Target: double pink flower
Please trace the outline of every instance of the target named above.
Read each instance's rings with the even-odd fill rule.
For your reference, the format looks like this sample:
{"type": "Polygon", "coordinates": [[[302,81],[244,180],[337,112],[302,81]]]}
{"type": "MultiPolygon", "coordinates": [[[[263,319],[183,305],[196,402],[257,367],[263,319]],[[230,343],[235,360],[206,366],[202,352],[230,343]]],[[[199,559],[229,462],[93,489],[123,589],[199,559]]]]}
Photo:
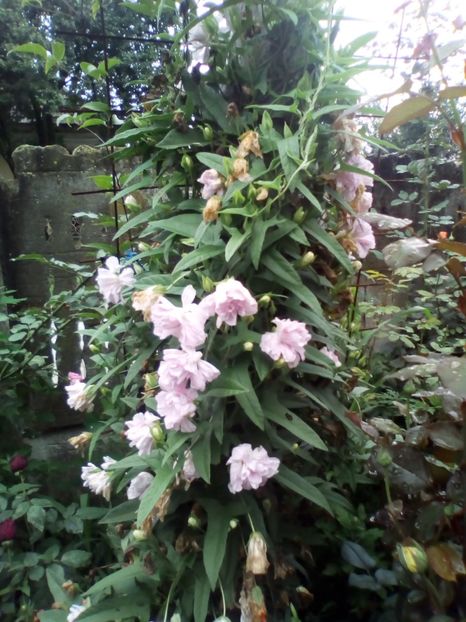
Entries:
{"type": "Polygon", "coordinates": [[[275,361],[283,360],[290,368],[296,367],[305,357],[305,347],[312,337],[304,323],[289,319],[282,319],[276,318],[272,321],[276,326],[276,331],[263,334],[260,343],[260,347],[262,351],[275,361]]]}

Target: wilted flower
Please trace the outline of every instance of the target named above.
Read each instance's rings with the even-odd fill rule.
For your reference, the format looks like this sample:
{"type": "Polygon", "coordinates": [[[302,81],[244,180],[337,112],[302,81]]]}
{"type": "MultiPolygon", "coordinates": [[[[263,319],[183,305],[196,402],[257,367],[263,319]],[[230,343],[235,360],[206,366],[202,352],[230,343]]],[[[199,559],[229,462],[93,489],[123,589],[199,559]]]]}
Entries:
{"type": "Polygon", "coordinates": [[[201,301],[200,306],[207,316],[217,315],[216,326],[220,327],[223,322],[231,327],[236,325],[238,316],[243,317],[253,315],[258,312],[258,306],[256,301],[248,290],[237,279],[231,278],[219,283],[216,288],[214,293],[210,294],[201,301]]]}
{"type": "Polygon", "coordinates": [[[203,220],[206,222],[213,222],[217,220],[219,212],[222,206],[220,198],[216,195],[209,198],[203,210],[203,220]]]}
{"type": "Polygon", "coordinates": [[[147,455],[151,453],[153,444],[152,428],[159,418],[152,413],[146,411],[136,413],[131,420],[125,422],[125,426],[128,428],[124,433],[129,442],[130,447],[134,447],[138,449],[138,455],[147,455]]]}
{"type": "Polygon", "coordinates": [[[16,524],[14,520],[9,518],[1,522],[0,523],[0,543],[5,541],[14,540],[16,533],[16,524]]]}
{"type": "Polygon", "coordinates": [[[19,454],[12,457],[9,464],[12,472],[18,472],[23,470],[27,467],[28,463],[28,459],[24,456],[19,454]]]}
{"type": "Polygon", "coordinates": [[[107,469],[117,461],[107,456],[106,455],[100,468],[92,463],[89,463],[81,468],[81,478],[85,487],[86,487],[96,494],[100,494],[108,501],[110,500],[111,488],[111,479],[107,469]]]}
{"type": "Polygon", "coordinates": [[[359,128],[355,120],[341,115],[333,124],[333,128],[337,131],[337,138],[340,143],[342,143],[343,149],[346,153],[360,153],[363,143],[363,142],[357,134],[359,128]]]}
{"type": "Polygon", "coordinates": [[[68,395],[67,402],[68,405],[71,409],[83,412],[92,412],[94,407],[93,400],[94,402],[95,394],[92,385],[88,385],[81,381],[73,381],[70,385],[64,387],[68,395]]]}
{"type": "Polygon", "coordinates": [[[240,143],[236,154],[237,158],[243,158],[247,157],[251,152],[258,157],[263,158],[259,142],[259,136],[257,132],[250,130],[240,136],[240,143]]]}
{"type": "MultiPolygon", "coordinates": [[[[341,193],[345,199],[349,202],[353,201],[359,188],[367,186],[373,187],[373,178],[362,173],[343,170],[336,171],[335,180],[337,191],[341,193]]],[[[347,164],[351,166],[373,174],[374,169],[373,164],[360,154],[354,154],[348,159],[347,164]]]]}
{"type": "Polygon", "coordinates": [[[214,169],[206,169],[202,174],[197,181],[204,186],[201,193],[203,199],[207,200],[216,195],[222,195],[224,191],[224,178],[214,169]]]}
{"type": "Polygon", "coordinates": [[[141,497],[151,484],[155,476],[147,472],[141,472],[134,478],[130,482],[127,492],[127,498],[130,500],[134,499],[138,499],[141,497]]]}
{"type": "Polygon", "coordinates": [[[203,20],[190,29],[188,37],[188,46],[191,56],[192,63],[197,64],[206,64],[209,57],[209,33],[203,20]]]}
{"type": "Polygon", "coordinates": [[[150,321],[151,317],[151,310],[152,306],[156,303],[160,296],[160,292],[155,287],[151,287],[140,291],[134,292],[132,296],[132,306],[136,311],[140,311],[143,313],[143,317],[145,321],[150,321]]]}
{"type": "Polygon", "coordinates": [[[324,346],[320,350],[320,352],[328,358],[334,363],[335,367],[341,367],[342,364],[338,356],[335,351],[324,346]]]}
{"type": "Polygon", "coordinates": [[[81,605],[73,604],[70,608],[67,618],[67,622],[75,622],[83,611],[85,611],[86,607],[81,605]]]}
{"type": "Polygon", "coordinates": [[[187,450],[185,453],[185,458],[182,471],[182,476],[185,481],[189,483],[198,478],[199,475],[194,464],[191,451],[187,450]]]}
{"type": "Polygon", "coordinates": [[[229,489],[231,493],[237,493],[243,490],[257,489],[265,484],[267,480],[275,475],[278,471],[280,463],[280,459],[269,457],[265,449],[261,446],[253,449],[251,444],[244,443],[234,447],[227,463],[230,467],[230,478],[229,489]]]}
{"type": "Polygon", "coordinates": [[[196,427],[191,420],[195,413],[196,409],[194,402],[197,396],[197,392],[193,390],[190,389],[181,391],[161,391],[156,395],[157,409],[158,414],[163,418],[166,429],[172,429],[186,433],[195,431],[196,427]]]}
{"type": "MultiPolygon", "coordinates": [[[[357,192],[356,196],[353,200],[351,204],[355,212],[362,215],[366,215],[372,206],[373,196],[371,192],[363,191],[361,192],[357,192]]],[[[362,188],[362,186],[359,187],[362,188]]]]}
{"type": "Polygon", "coordinates": [[[248,543],[246,565],[246,572],[251,572],[255,575],[262,575],[266,574],[269,566],[270,565],[267,559],[267,546],[264,538],[261,533],[256,531],[251,534],[248,543]]]}
{"type": "Polygon", "coordinates": [[[376,243],[373,231],[371,225],[361,218],[355,218],[353,224],[351,231],[349,233],[350,240],[354,246],[351,250],[354,250],[358,257],[362,258],[362,259],[366,257],[370,250],[376,248],[376,243]]]}
{"type": "Polygon", "coordinates": [[[105,267],[98,268],[96,280],[99,290],[107,303],[118,304],[122,299],[121,294],[123,287],[129,287],[133,285],[135,279],[133,270],[130,268],[121,268],[119,258],[111,256],[105,262],[105,267]]]}
{"type": "Polygon", "coordinates": [[[256,195],[256,201],[258,202],[262,202],[266,200],[267,200],[269,194],[267,188],[263,187],[262,186],[256,195]]]}
{"type": "Polygon", "coordinates": [[[277,326],[275,332],[268,332],[263,335],[260,342],[260,347],[262,351],[276,361],[283,359],[290,369],[296,367],[305,357],[305,352],[304,348],[311,339],[311,335],[304,323],[295,320],[275,318],[272,322],[277,326]]]}
{"type": "Polygon", "coordinates": [[[172,336],[177,337],[183,349],[194,349],[203,344],[207,336],[204,330],[204,326],[206,319],[206,315],[200,308],[200,306],[193,303],[196,293],[192,285],[189,285],[183,289],[182,298],[182,307],[177,307],[164,297],[160,297],[156,303],[152,308],[151,318],[154,326],[153,330],[154,334],[162,339],[172,336]]]}
{"type": "Polygon", "coordinates": [[[162,390],[167,391],[177,390],[189,388],[199,391],[204,391],[207,383],[211,382],[220,375],[220,371],[215,367],[206,361],[202,360],[202,353],[195,351],[186,351],[174,349],[166,349],[163,353],[163,358],[158,369],[159,385],[162,390]]]}
{"type": "Polygon", "coordinates": [[[233,179],[238,180],[242,182],[249,182],[253,179],[249,173],[249,165],[246,159],[238,157],[234,160],[232,170],[232,175],[233,179]]]}
{"type": "Polygon", "coordinates": [[[93,436],[91,432],[84,432],[80,434],[69,438],[68,439],[68,443],[78,450],[82,450],[87,447],[89,443],[93,436]]]}

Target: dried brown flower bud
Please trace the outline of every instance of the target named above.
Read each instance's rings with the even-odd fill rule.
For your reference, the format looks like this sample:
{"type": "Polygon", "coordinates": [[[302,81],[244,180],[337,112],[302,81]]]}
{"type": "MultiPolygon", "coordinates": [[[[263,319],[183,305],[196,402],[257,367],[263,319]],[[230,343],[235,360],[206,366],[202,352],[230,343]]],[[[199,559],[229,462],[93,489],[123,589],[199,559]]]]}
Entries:
{"type": "Polygon", "coordinates": [[[71,437],[68,439],[68,443],[73,446],[77,450],[83,450],[87,447],[91,440],[93,436],[91,432],[84,432],[76,436],[71,437]]]}
{"type": "Polygon", "coordinates": [[[240,136],[240,144],[237,151],[237,158],[243,158],[252,153],[258,157],[263,157],[260,146],[259,141],[259,136],[257,132],[250,130],[240,136]]]}
{"type": "Polygon", "coordinates": [[[218,217],[218,213],[221,208],[221,199],[217,195],[213,195],[207,202],[205,207],[203,211],[203,218],[205,222],[212,222],[216,221],[218,217]]]}
{"type": "Polygon", "coordinates": [[[251,572],[255,575],[261,575],[266,574],[269,566],[269,563],[267,559],[267,545],[261,533],[256,531],[252,533],[249,539],[246,564],[246,572],[251,572]]]}
{"type": "Polygon", "coordinates": [[[239,116],[239,110],[237,104],[234,102],[230,102],[227,107],[227,117],[234,118],[235,118],[239,116]]]}
{"type": "Polygon", "coordinates": [[[269,194],[267,189],[265,188],[261,188],[258,192],[256,196],[256,201],[261,202],[267,200],[269,194]]]}
{"type": "Polygon", "coordinates": [[[249,173],[249,164],[245,158],[236,158],[233,163],[232,172],[232,177],[237,180],[244,182],[248,182],[252,179],[249,173]]]}

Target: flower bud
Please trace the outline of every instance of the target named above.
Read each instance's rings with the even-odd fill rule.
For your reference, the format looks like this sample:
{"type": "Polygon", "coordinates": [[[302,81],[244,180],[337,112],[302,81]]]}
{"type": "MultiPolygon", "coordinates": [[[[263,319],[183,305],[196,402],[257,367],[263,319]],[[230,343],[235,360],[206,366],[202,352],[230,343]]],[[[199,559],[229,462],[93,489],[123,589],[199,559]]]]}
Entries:
{"type": "Polygon", "coordinates": [[[249,539],[246,563],[246,572],[251,572],[255,575],[261,575],[266,574],[269,566],[269,563],[267,559],[267,545],[261,533],[256,531],[252,533],[249,539]]]}
{"type": "Polygon", "coordinates": [[[229,523],[230,529],[234,529],[238,526],[239,522],[238,519],[234,518],[236,519],[231,519],[229,523]]]}
{"type": "Polygon", "coordinates": [[[263,295],[259,300],[259,306],[266,308],[269,306],[272,300],[270,296],[266,294],[267,295],[263,295]]]}
{"type": "Polygon", "coordinates": [[[399,560],[403,567],[411,573],[422,573],[427,569],[428,563],[427,555],[422,546],[418,544],[415,540],[409,539],[405,545],[398,543],[396,548],[399,560]]]}
{"type": "Polygon", "coordinates": [[[158,375],[155,371],[150,373],[146,373],[143,377],[144,381],[144,391],[146,392],[151,391],[157,388],[158,384],[158,375]]]}
{"type": "Polygon", "coordinates": [[[100,352],[100,347],[95,344],[92,343],[88,345],[89,350],[93,353],[95,354],[100,352]]]}
{"type": "Polygon", "coordinates": [[[307,251],[301,258],[298,263],[300,267],[306,267],[314,262],[316,258],[315,254],[311,251],[307,251]]]}
{"type": "Polygon", "coordinates": [[[277,369],[281,369],[287,367],[287,364],[283,357],[280,357],[276,362],[275,360],[274,367],[277,369]]]}
{"type": "Polygon", "coordinates": [[[76,595],[78,591],[78,586],[72,581],[70,580],[66,580],[62,585],[62,589],[66,592],[72,597],[76,595]]]}
{"type": "Polygon", "coordinates": [[[244,196],[240,190],[238,190],[233,193],[232,197],[232,201],[233,205],[237,206],[241,206],[243,205],[245,201],[245,197],[244,196]]]}
{"type": "Polygon", "coordinates": [[[249,172],[249,166],[248,161],[244,158],[239,157],[233,161],[232,170],[232,176],[236,179],[242,181],[247,181],[249,172]]]}
{"type": "Polygon", "coordinates": [[[358,272],[362,269],[362,262],[358,260],[356,260],[352,262],[352,265],[355,271],[358,272]]]}
{"type": "Polygon", "coordinates": [[[385,467],[389,466],[392,462],[393,461],[392,457],[390,453],[387,449],[383,448],[378,451],[376,459],[378,463],[379,464],[384,467],[385,467]]]}
{"type": "Polygon", "coordinates": [[[199,529],[201,525],[201,523],[198,517],[192,514],[188,517],[188,526],[194,529],[199,529]]]}
{"type": "Polygon", "coordinates": [[[193,163],[192,159],[188,154],[184,154],[182,157],[181,161],[181,165],[183,169],[187,172],[191,171],[193,167],[193,163]]]}
{"type": "Polygon", "coordinates": [[[257,198],[257,191],[255,187],[251,184],[248,188],[248,194],[247,194],[249,202],[250,201],[255,201],[257,198]]]}
{"type": "Polygon", "coordinates": [[[138,529],[136,529],[132,531],[132,535],[135,540],[138,541],[143,541],[147,539],[147,536],[144,530],[138,529]]]}
{"type": "Polygon", "coordinates": [[[222,615],[218,618],[215,619],[214,622],[231,622],[230,618],[227,617],[222,615]]]}
{"type": "Polygon", "coordinates": [[[209,125],[205,125],[202,129],[203,136],[205,140],[210,141],[208,142],[212,141],[214,135],[212,127],[209,125]]]}
{"type": "Polygon", "coordinates": [[[247,352],[251,352],[253,350],[254,346],[253,342],[249,341],[247,341],[243,343],[243,350],[247,352]]]}
{"type": "Polygon", "coordinates": [[[202,278],[202,286],[204,291],[208,293],[210,293],[214,290],[215,286],[214,283],[210,277],[203,275],[202,278]]]}
{"type": "Polygon", "coordinates": [[[27,467],[28,463],[28,459],[24,456],[18,454],[12,457],[9,464],[10,468],[13,473],[19,472],[23,470],[27,467]]]}
{"type": "Polygon", "coordinates": [[[165,439],[165,434],[162,428],[160,423],[157,421],[152,425],[151,430],[151,435],[153,439],[156,443],[160,443],[164,441],[165,439]]]}
{"type": "Polygon", "coordinates": [[[265,188],[260,188],[257,193],[256,196],[256,201],[258,202],[262,202],[266,200],[267,200],[269,194],[267,189],[265,188]]]}
{"type": "Polygon", "coordinates": [[[306,213],[303,207],[299,207],[295,212],[293,218],[294,222],[298,224],[302,224],[304,222],[306,215],[306,213]]]}

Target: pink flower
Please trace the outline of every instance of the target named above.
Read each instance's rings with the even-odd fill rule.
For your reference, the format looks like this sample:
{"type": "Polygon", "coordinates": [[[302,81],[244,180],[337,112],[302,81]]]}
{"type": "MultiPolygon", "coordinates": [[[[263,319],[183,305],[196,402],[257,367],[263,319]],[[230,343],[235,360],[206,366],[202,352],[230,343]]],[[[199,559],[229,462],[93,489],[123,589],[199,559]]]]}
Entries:
{"type": "Polygon", "coordinates": [[[108,501],[110,500],[111,488],[111,478],[108,472],[109,467],[116,462],[112,457],[105,456],[102,464],[100,468],[92,463],[89,463],[81,468],[81,478],[85,487],[87,487],[96,494],[100,494],[108,501]]]}
{"type": "Polygon", "coordinates": [[[68,395],[67,403],[70,408],[81,412],[92,412],[94,407],[93,401],[95,396],[92,385],[88,385],[81,381],[75,380],[71,380],[71,384],[64,387],[68,395]]]}
{"type": "MultiPolygon", "coordinates": [[[[357,190],[361,186],[373,186],[373,178],[362,173],[340,170],[335,175],[336,188],[349,203],[355,198],[357,190]]],[[[359,154],[354,154],[348,159],[347,164],[354,167],[361,169],[368,172],[373,173],[374,169],[373,164],[368,160],[359,154]]]]}
{"type": "Polygon", "coordinates": [[[123,287],[129,287],[133,285],[135,280],[134,273],[131,268],[121,268],[118,257],[109,257],[105,262],[106,268],[102,267],[97,270],[97,274],[96,281],[100,292],[107,303],[117,304],[121,302],[122,298],[121,294],[123,287]]]}
{"type": "Polygon", "coordinates": [[[183,432],[191,432],[195,431],[196,427],[191,420],[195,413],[196,409],[194,402],[197,396],[197,392],[191,389],[186,389],[181,391],[161,391],[156,395],[157,409],[158,414],[163,418],[166,429],[172,429],[183,432]]]}
{"type": "Polygon", "coordinates": [[[182,298],[182,307],[177,307],[164,297],[160,297],[152,307],[151,318],[153,325],[153,331],[155,335],[162,339],[172,336],[177,337],[183,349],[194,349],[203,344],[207,336],[204,330],[204,326],[206,319],[206,315],[199,305],[193,304],[196,293],[193,286],[189,285],[183,289],[182,298]]]}
{"type": "Polygon", "coordinates": [[[334,363],[335,367],[341,367],[342,364],[338,356],[335,351],[324,346],[320,350],[320,352],[328,358],[334,363]]]}
{"type": "Polygon", "coordinates": [[[129,500],[133,499],[137,499],[141,498],[144,493],[151,484],[155,476],[147,472],[141,472],[134,478],[130,482],[127,492],[127,497],[129,500]]]}
{"type": "Polygon", "coordinates": [[[280,463],[280,459],[269,457],[265,449],[261,446],[253,449],[251,444],[244,443],[234,447],[227,463],[230,467],[230,478],[229,489],[232,494],[237,493],[243,490],[257,489],[265,484],[267,480],[277,474],[280,463]]]}
{"type": "Polygon", "coordinates": [[[350,232],[350,236],[356,248],[356,252],[359,258],[365,258],[371,249],[376,248],[376,243],[373,231],[371,225],[361,218],[355,218],[350,232]]]}
{"type": "Polygon", "coordinates": [[[304,323],[295,320],[274,318],[273,322],[277,327],[274,332],[268,332],[263,335],[260,342],[260,347],[262,351],[276,361],[283,359],[291,369],[295,367],[305,358],[305,352],[304,348],[311,339],[311,335],[307,329],[304,323]]]}
{"type": "Polygon", "coordinates": [[[159,418],[155,415],[147,411],[136,413],[131,420],[125,422],[125,426],[128,428],[124,433],[129,442],[130,447],[134,447],[138,449],[138,455],[147,455],[151,453],[153,445],[152,427],[159,418]]]}
{"type": "Polygon", "coordinates": [[[237,279],[231,278],[219,283],[216,288],[215,292],[206,297],[199,305],[208,316],[217,315],[216,325],[219,328],[223,322],[231,327],[236,325],[238,316],[244,317],[245,316],[254,315],[258,310],[258,306],[256,301],[248,290],[237,279]]]}
{"type": "Polygon", "coordinates": [[[214,169],[208,169],[202,173],[201,177],[197,181],[204,185],[202,192],[202,198],[206,200],[210,198],[214,195],[223,195],[224,189],[224,181],[221,175],[214,169]]]}
{"type": "Polygon", "coordinates": [[[159,385],[162,390],[167,391],[174,391],[182,389],[189,388],[199,391],[204,391],[207,383],[211,382],[219,376],[220,372],[218,369],[206,361],[202,361],[202,353],[194,351],[186,351],[174,349],[166,349],[163,353],[163,358],[158,370],[159,385]]]}
{"type": "Polygon", "coordinates": [[[80,373],[72,372],[68,372],[68,379],[71,385],[77,382],[81,382],[85,379],[84,378],[80,373]]]}

